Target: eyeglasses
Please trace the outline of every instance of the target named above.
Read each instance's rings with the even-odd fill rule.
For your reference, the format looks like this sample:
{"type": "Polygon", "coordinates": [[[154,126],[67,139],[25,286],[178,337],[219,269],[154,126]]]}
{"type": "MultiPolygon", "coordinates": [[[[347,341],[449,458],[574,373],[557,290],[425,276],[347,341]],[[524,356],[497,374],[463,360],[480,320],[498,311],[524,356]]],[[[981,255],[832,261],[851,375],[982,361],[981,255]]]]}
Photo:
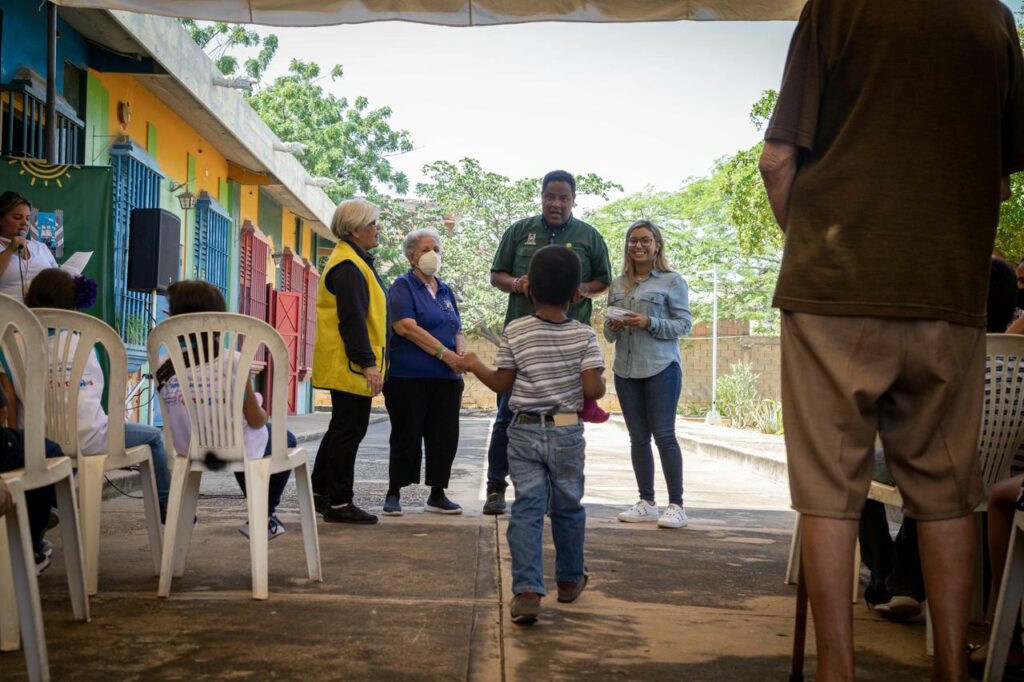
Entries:
{"type": "Polygon", "coordinates": [[[655,240],[651,237],[642,237],[638,238],[634,237],[630,237],[627,242],[629,246],[641,245],[646,246],[651,245],[655,240]]]}

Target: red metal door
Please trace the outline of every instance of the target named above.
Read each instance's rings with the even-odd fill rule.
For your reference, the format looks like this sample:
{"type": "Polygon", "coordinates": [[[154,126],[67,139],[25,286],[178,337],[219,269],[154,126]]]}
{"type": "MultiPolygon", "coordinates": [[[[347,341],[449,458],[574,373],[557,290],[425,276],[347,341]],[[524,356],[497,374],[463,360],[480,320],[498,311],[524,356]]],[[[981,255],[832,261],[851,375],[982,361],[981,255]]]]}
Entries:
{"type": "Polygon", "coordinates": [[[288,372],[288,408],[290,416],[296,414],[296,404],[298,381],[298,371],[300,348],[300,328],[305,322],[301,314],[302,310],[302,297],[300,293],[279,291],[274,298],[274,319],[272,324],[282,337],[288,350],[289,361],[288,372]]]}

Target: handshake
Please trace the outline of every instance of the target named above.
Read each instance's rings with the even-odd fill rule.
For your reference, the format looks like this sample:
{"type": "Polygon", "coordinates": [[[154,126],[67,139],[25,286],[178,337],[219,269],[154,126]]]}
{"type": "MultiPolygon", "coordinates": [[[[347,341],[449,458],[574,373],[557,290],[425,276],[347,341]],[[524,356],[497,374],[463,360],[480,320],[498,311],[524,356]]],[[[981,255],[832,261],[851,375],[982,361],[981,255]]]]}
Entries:
{"type": "Polygon", "coordinates": [[[478,356],[472,352],[465,352],[462,354],[457,356],[453,370],[461,374],[464,373],[474,373],[474,368],[481,366],[481,362],[478,356]]]}

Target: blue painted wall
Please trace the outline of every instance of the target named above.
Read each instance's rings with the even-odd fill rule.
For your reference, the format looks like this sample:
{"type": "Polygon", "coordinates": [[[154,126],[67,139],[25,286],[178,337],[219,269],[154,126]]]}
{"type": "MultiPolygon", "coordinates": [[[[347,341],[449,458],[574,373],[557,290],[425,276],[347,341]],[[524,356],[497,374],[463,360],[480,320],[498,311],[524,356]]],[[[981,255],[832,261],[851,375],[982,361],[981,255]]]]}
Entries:
{"type": "MultiPolygon", "coordinates": [[[[0,0],[0,8],[3,12],[2,41],[0,59],[0,81],[7,84],[20,67],[28,67],[45,79],[46,73],[47,22],[45,9],[39,10],[41,3],[35,0],[0,0]]],[[[63,64],[66,60],[84,71],[88,67],[86,40],[63,20],[58,20],[59,37],[57,43],[58,78],[57,83],[58,93],[63,94],[64,88],[63,64]]]]}

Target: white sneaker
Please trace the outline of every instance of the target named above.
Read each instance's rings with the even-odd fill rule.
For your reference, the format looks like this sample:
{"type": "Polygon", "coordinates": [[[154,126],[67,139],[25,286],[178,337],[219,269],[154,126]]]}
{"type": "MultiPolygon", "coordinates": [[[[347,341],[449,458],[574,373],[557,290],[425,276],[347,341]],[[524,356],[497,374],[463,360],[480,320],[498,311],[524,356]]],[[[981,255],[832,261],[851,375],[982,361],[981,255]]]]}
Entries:
{"type": "Polygon", "coordinates": [[[687,526],[688,522],[687,516],[684,509],[679,505],[673,504],[669,504],[666,508],[664,513],[658,518],[657,523],[658,527],[663,528],[679,528],[687,526]]]}
{"type": "Polygon", "coordinates": [[[619,513],[617,517],[619,521],[628,523],[649,522],[653,522],[657,520],[659,513],[659,507],[642,499],[626,511],[619,513]]]}

